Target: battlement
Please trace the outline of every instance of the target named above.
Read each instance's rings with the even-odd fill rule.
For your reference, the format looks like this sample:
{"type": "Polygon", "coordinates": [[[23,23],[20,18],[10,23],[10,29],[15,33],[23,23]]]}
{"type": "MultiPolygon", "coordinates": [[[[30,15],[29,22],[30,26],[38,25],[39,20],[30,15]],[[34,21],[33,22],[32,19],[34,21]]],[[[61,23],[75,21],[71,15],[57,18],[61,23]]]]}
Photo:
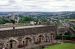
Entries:
{"type": "Polygon", "coordinates": [[[18,36],[22,36],[34,34],[43,33],[54,32],[56,30],[55,26],[51,26],[43,25],[36,25],[34,26],[25,26],[19,27],[15,27],[15,29],[11,28],[4,28],[0,29],[0,38],[13,37],[18,36]]]}
{"type": "MultiPolygon", "coordinates": [[[[15,27],[15,29],[19,29],[30,28],[40,27],[44,27],[48,25],[35,25],[33,26],[25,26],[15,27]]],[[[8,27],[10,28],[0,28],[0,31],[4,30],[2,31],[7,30],[13,30],[13,27],[8,27]]]]}

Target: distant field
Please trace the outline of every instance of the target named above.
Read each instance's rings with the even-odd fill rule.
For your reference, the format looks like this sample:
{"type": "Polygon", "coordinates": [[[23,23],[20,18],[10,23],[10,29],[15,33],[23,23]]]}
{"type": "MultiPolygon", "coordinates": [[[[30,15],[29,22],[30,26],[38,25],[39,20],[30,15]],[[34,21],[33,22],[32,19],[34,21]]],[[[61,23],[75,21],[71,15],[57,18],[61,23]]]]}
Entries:
{"type": "Polygon", "coordinates": [[[75,19],[66,19],[64,20],[75,21],[75,19]]]}
{"type": "Polygon", "coordinates": [[[47,49],[75,49],[75,43],[64,43],[60,44],[54,45],[47,47],[49,48],[44,48],[47,49]]]}

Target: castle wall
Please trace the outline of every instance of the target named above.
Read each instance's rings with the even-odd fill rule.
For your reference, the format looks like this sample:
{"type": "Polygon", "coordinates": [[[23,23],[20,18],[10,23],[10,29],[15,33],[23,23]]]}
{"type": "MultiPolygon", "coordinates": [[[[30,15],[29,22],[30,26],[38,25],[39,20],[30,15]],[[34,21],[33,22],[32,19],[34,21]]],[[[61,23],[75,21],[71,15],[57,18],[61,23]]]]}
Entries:
{"type": "Polygon", "coordinates": [[[55,36],[56,28],[53,26],[54,27],[50,26],[44,26],[46,27],[42,27],[28,28],[22,29],[8,30],[0,31],[0,35],[3,37],[0,37],[0,47],[2,48],[3,47],[9,49],[17,49],[15,48],[19,49],[22,48],[26,49],[35,47],[45,45],[47,45],[55,42],[55,36]],[[2,33],[3,33],[3,34],[2,35],[2,33]]]}

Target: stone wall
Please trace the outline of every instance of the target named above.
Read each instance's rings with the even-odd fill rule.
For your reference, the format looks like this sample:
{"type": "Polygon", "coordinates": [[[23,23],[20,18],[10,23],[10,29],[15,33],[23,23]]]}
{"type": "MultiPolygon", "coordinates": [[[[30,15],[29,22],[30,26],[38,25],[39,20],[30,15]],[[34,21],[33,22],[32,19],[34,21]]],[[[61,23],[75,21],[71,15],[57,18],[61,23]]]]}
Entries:
{"type": "Polygon", "coordinates": [[[2,48],[3,47],[9,49],[18,49],[22,48],[26,49],[35,47],[45,45],[47,45],[55,42],[55,41],[54,37],[55,39],[56,28],[54,26],[47,26],[43,27],[39,27],[29,28],[22,29],[8,30],[0,31],[0,47],[2,48]]]}

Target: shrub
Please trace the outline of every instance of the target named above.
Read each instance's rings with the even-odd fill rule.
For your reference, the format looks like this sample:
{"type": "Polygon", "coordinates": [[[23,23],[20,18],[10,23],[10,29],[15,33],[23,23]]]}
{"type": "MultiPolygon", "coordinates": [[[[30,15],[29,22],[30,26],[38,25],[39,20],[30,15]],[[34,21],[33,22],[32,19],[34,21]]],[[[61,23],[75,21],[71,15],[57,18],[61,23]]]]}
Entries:
{"type": "Polygon", "coordinates": [[[70,35],[65,35],[64,34],[63,39],[70,40],[71,36],[70,38],[70,35]]]}
{"type": "Polygon", "coordinates": [[[75,34],[73,35],[71,35],[71,40],[75,40],[75,34]]]}

